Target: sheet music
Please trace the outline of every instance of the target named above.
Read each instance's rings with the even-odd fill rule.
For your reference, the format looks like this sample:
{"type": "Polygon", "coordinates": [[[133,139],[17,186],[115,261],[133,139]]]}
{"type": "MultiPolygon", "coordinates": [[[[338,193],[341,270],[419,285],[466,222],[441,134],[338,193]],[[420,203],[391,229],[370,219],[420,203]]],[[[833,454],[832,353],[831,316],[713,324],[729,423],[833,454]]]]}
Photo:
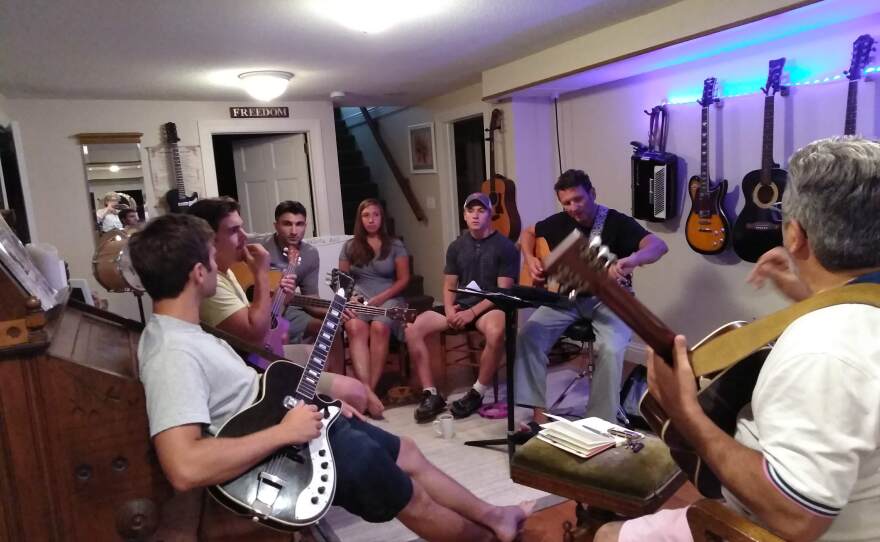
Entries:
{"type": "MultiPolygon", "coordinates": [[[[165,145],[146,148],[150,169],[151,183],[154,197],[154,201],[150,202],[152,209],[158,213],[166,212],[163,207],[158,206],[159,200],[163,199],[168,190],[177,188],[177,181],[174,174],[170,147],[165,145]]],[[[178,145],[179,154],[184,185],[187,195],[196,192],[204,198],[205,192],[205,185],[199,145],[188,146],[178,145]]]]}

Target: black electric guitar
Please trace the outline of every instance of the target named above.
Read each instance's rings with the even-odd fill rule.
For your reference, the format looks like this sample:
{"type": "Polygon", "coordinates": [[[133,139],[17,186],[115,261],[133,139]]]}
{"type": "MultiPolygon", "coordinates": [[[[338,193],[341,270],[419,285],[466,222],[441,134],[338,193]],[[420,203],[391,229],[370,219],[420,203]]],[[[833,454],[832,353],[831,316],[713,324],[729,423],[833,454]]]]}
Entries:
{"type": "Polygon", "coordinates": [[[733,248],[737,255],[745,261],[756,262],[758,258],[773,247],[782,245],[782,229],[781,198],[787,182],[787,172],[779,168],[773,159],[774,97],[777,92],[782,92],[783,96],[787,94],[787,88],[780,85],[785,58],[770,61],[766,85],[762,90],[765,94],[764,111],[762,161],[761,169],[749,172],[744,178],[741,184],[745,204],[734,225],[733,232],[733,248]]]}
{"type": "Polygon", "coordinates": [[[515,184],[512,180],[497,172],[495,158],[495,140],[494,133],[500,130],[502,113],[501,109],[494,109],[491,114],[490,127],[486,130],[488,134],[486,141],[489,141],[489,178],[481,184],[481,192],[488,195],[493,206],[492,223],[493,228],[514,241],[518,240],[521,228],[521,220],[517,209],[515,184]]]}
{"type": "Polygon", "coordinates": [[[170,213],[179,213],[186,212],[190,206],[194,204],[198,199],[198,192],[193,192],[189,198],[186,194],[184,185],[178,145],[179,140],[175,123],[170,122],[163,124],[163,129],[166,143],[169,147],[171,152],[171,159],[173,172],[176,180],[176,188],[171,189],[165,194],[164,198],[170,213]]]}
{"type": "Polygon", "coordinates": [[[335,336],[341,323],[342,312],[354,282],[347,274],[339,273],[340,286],[323,321],[316,343],[304,369],[291,362],[282,360],[272,363],[263,375],[261,392],[257,401],[228,420],[217,433],[217,438],[234,438],[254,433],[278,424],[290,409],[300,402],[316,405],[324,415],[321,432],[318,437],[305,444],[287,446],[277,451],[246,472],[236,478],[209,488],[210,494],[222,504],[237,513],[248,516],[253,520],[279,530],[291,531],[318,521],[330,508],[336,490],[336,468],[328,437],[329,428],[340,414],[342,403],[316,395],[316,390],[335,336]]]}
{"type": "Polygon", "coordinates": [[[853,44],[852,58],[850,67],[845,73],[849,80],[845,121],[844,135],[855,135],[856,131],[856,123],[858,87],[858,82],[862,77],[863,71],[871,59],[871,54],[874,49],[875,40],[870,35],[866,34],[858,37],[853,44]]]}
{"type": "Polygon", "coordinates": [[[701,166],[700,175],[691,177],[688,184],[688,188],[692,204],[686,223],[686,239],[691,248],[697,252],[709,255],[719,253],[726,249],[729,239],[729,222],[723,208],[723,202],[728,186],[727,180],[722,180],[713,185],[709,175],[709,110],[710,106],[720,101],[716,96],[716,77],[705,79],[701,101],[698,101],[702,107],[701,118],[701,166]]]}

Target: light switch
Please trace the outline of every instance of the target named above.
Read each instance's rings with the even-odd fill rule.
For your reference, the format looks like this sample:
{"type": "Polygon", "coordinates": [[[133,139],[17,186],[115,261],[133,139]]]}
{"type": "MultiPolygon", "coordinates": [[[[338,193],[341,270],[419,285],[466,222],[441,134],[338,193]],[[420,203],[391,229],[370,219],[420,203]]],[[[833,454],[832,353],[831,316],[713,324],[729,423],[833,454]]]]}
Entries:
{"type": "Polygon", "coordinates": [[[425,201],[426,203],[426,207],[429,209],[435,209],[436,207],[436,200],[433,196],[428,196],[425,201]]]}

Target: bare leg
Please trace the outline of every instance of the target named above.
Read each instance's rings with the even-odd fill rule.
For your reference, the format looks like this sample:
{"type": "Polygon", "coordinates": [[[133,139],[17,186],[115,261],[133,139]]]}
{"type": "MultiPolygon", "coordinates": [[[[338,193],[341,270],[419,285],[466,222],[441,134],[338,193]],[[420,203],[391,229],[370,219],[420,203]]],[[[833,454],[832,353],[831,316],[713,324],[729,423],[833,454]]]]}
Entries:
{"type": "Polygon", "coordinates": [[[374,391],[383,373],[388,356],[391,328],[383,323],[375,321],[370,322],[370,337],[369,341],[370,361],[370,387],[374,391]]]}
{"type": "Polygon", "coordinates": [[[427,344],[428,338],[434,334],[444,331],[448,328],[446,317],[432,311],[426,311],[417,317],[414,323],[407,327],[405,336],[410,359],[414,367],[421,386],[425,388],[434,386],[433,375],[431,369],[430,356],[427,344]]]}
{"type": "Polygon", "coordinates": [[[417,479],[413,479],[413,496],[405,508],[398,514],[397,519],[423,539],[439,542],[457,542],[462,541],[489,542],[496,539],[491,530],[467,518],[436,501],[432,497],[417,479]]]}
{"type": "Polygon", "coordinates": [[[477,329],[483,334],[486,340],[486,344],[481,355],[478,381],[482,384],[487,386],[492,383],[505,350],[504,345],[505,314],[499,310],[492,310],[480,318],[476,324],[477,329]]]}
{"type": "Polygon", "coordinates": [[[345,330],[348,335],[349,347],[354,371],[357,378],[362,382],[369,387],[370,379],[369,362],[370,356],[368,343],[369,335],[369,324],[361,320],[355,319],[345,323],[345,330]]]}
{"type": "Polygon", "coordinates": [[[438,469],[425,458],[412,440],[407,437],[401,437],[401,447],[397,461],[398,466],[412,477],[415,483],[419,484],[437,504],[459,514],[462,517],[484,526],[491,530],[497,538],[503,542],[509,542],[515,539],[534,504],[533,502],[522,503],[517,506],[498,507],[482,501],[450,477],[438,469]]]}

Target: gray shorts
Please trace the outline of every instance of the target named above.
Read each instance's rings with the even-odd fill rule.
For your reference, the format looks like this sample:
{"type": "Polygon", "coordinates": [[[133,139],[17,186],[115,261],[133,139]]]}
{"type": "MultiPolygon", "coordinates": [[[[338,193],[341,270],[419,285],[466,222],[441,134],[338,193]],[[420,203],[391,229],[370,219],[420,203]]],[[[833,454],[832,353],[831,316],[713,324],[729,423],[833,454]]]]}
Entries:
{"type": "Polygon", "coordinates": [[[288,344],[298,344],[303,342],[305,332],[309,323],[314,317],[300,307],[290,306],[285,311],[284,316],[290,323],[288,330],[288,344]]]}

